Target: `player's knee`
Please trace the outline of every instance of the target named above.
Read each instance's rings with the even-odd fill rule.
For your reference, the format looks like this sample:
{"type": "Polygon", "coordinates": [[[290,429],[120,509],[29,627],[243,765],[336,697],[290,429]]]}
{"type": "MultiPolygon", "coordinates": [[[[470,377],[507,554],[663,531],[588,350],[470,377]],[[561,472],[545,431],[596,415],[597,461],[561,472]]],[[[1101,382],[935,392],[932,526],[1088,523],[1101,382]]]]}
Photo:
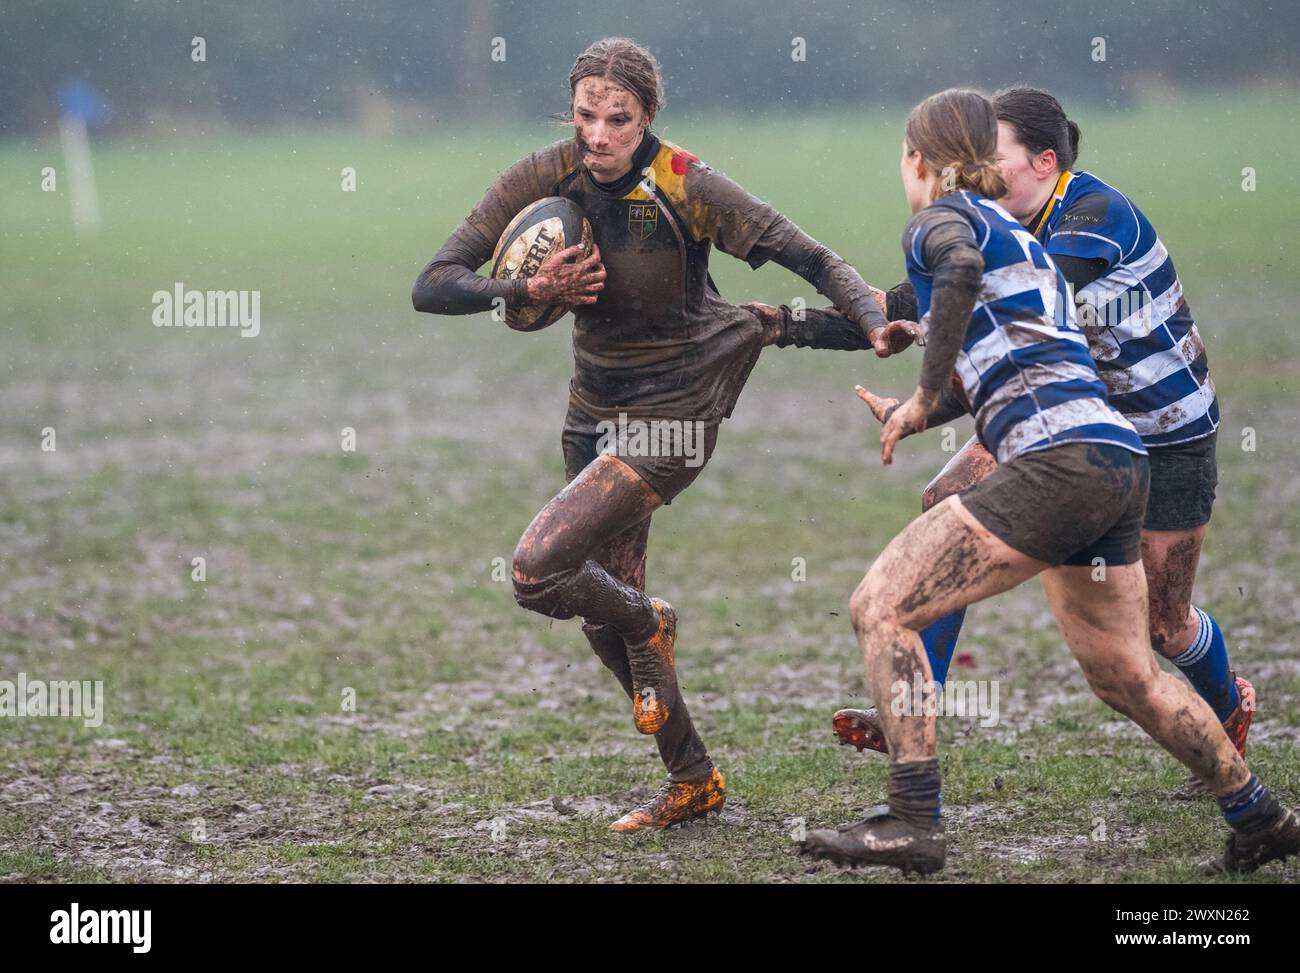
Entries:
{"type": "Polygon", "coordinates": [[[617,630],[607,623],[584,620],[582,629],[597,657],[608,665],[612,660],[626,659],[626,645],[617,630]]]}
{"type": "Polygon", "coordinates": [[[554,612],[558,608],[559,582],[547,562],[546,554],[543,546],[532,542],[526,533],[516,547],[512,561],[512,581],[515,599],[521,607],[554,617],[554,612]]]}
{"type": "Polygon", "coordinates": [[[1153,671],[1142,666],[1116,663],[1090,666],[1084,669],[1089,686],[1097,697],[1113,709],[1126,715],[1141,711],[1148,706],[1149,696],[1153,689],[1153,671]]]}
{"type": "Polygon", "coordinates": [[[889,607],[889,601],[877,585],[873,584],[871,578],[866,578],[858,587],[850,598],[849,609],[850,619],[856,634],[860,636],[866,632],[889,622],[894,614],[889,607]]]}
{"type": "Polygon", "coordinates": [[[512,557],[512,576],[516,583],[523,582],[538,582],[557,569],[550,564],[545,545],[535,540],[527,532],[517,544],[512,557]]]}
{"type": "Polygon", "coordinates": [[[1088,683],[1095,696],[1111,708],[1125,712],[1127,699],[1122,683],[1104,674],[1087,673],[1087,679],[1088,683]]]}

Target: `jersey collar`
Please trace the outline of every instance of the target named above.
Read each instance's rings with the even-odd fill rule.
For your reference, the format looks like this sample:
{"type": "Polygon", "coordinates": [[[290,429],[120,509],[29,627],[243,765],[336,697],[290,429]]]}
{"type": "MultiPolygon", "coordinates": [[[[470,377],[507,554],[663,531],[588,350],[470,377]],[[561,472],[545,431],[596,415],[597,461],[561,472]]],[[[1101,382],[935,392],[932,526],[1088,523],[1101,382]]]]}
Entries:
{"type": "Polygon", "coordinates": [[[1076,175],[1072,172],[1066,171],[1061,173],[1050,197],[1041,211],[1033,228],[1032,232],[1035,237],[1039,237],[1041,232],[1046,225],[1048,219],[1058,203],[1063,199],[1070,183],[1076,175]]]}
{"type": "Polygon", "coordinates": [[[1034,235],[1038,238],[1044,227],[1048,225],[1048,217],[1052,216],[1052,212],[1065,196],[1065,192],[1071,181],[1074,181],[1074,172],[1063,172],[1046,203],[1042,204],[1044,208],[1039,210],[1039,217],[1034,225],[1034,235]]]}

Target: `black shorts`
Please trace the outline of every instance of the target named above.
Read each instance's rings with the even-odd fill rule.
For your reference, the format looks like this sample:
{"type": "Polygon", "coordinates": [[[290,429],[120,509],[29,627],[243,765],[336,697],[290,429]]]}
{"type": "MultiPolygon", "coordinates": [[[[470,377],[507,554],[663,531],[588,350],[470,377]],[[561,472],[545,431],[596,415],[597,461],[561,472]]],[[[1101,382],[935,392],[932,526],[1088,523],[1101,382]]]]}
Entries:
{"type": "Polygon", "coordinates": [[[562,435],[562,446],[566,468],[566,480],[571,480],[602,453],[615,455],[629,466],[651,486],[667,505],[697,477],[713,453],[718,435],[718,423],[690,420],[638,419],[598,420],[570,404],[562,435]]]}
{"type": "Polygon", "coordinates": [[[1203,438],[1172,446],[1148,447],[1150,458],[1150,492],[1143,528],[1155,531],[1181,531],[1195,529],[1210,521],[1218,479],[1216,454],[1217,432],[1203,438]]]}
{"type": "Polygon", "coordinates": [[[1093,565],[1099,557],[1104,565],[1120,566],[1141,561],[1141,529],[1147,502],[1150,473],[1147,458],[1122,447],[1104,443],[1067,443],[1017,456],[959,495],[962,503],[983,526],[1016,551],[1049,564],[1093,565]]]}

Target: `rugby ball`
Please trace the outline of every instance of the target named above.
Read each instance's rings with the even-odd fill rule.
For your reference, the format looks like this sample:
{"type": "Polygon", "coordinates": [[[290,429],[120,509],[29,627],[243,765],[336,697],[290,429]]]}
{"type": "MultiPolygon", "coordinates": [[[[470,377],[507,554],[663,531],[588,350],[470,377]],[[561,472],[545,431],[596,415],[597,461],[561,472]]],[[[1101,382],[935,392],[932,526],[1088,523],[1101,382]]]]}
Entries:
{"type": "MultiPolygon", "coordinates": [[[[561,197],[547,197],[530,204],[513,218],[502,234],[494,250],[491,277],[501,280],[513,280],[530,278],[535,275],[542,262],[550,253],[578,244],[584,247],[583,256],[591,254],[592,247],[592,228],[579,207],[571,200],[561,197]]],[[[557,304],[507,307],[506,322],[510,328],[520,331],[536,331],[549,326],[573,309],[573,305],[557,304]]]]}

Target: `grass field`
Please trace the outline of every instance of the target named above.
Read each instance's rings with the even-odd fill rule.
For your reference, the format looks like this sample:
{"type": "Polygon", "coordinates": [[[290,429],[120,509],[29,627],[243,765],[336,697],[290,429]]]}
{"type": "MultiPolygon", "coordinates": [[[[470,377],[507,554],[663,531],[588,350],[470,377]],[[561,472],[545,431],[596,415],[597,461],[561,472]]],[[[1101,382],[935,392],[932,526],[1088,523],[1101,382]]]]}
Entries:
{"type": "MultiPolygon", "coordinates": [[[[850,872],[795,856],[792,832],[846,821],[883,797],[885,762],[834,747],[829,712],[862,700],[862,667],[845,614],[848,594],[882,546],[917,511],[919,488],[946,459],[938,434],[906,441],[894,468],[880,468],[874,424],[851,394],[854,381],[891,394],[910,389],[919,359],[768,349],[705,476],[654,521],[648,586],[677,605],[683,623],[677,654],[691,710],[730,787],[722,819],[653,836],[614,836],[606,824],[661,783],[661,764],[574,622],[551,622],[518,609],[499,569],[528,520],[563,481],[558,438],[570,365],[568,321],[535,336],[511,333],[487,319],[415,315],[408,294],[416,272],[503,166],[560,134],[540,123],[507,131],[455,129],[384,141],[349,132],[153,134],[102,145],[95,156],[105,227],[93,240],[73,237],[66,191],[40,192],[41,167],[63,165],[57,141],[0,146],[0,295],[4,347],[0,409],[0,678],[104,680],[103,726],[52,718],[0,719],[0,879],[52,881],[553,880],[897,881],[893,871],[850,872]],[[261,333],[152,327],[150,296],[179,282],[194,288],[261,290],[261,333]],[[339,191],[342,167],[356,167],[358,192],[339,191]],[[356,452],[339,448],[342,428],[356,429],[356,452]],[[192,558],[206,558],[206,581],[191,581],[192,558]],[[792,559],[806,559],[807,581],[792,581],[792,559]],[[40,449],[45,427],[56,430],[56,451],[40,449]]],[[[1295,96],[1240,94],[1163,102],[1119,116],[1081,110],[1084,166],[1131,193],[1173,252],[1209,352],[1224,412],[1219,498],[1196,599],[1223,622],[1236,665],[1260,690],[1250,762],[1292,806],[1300,801],[1300,524],[1295,431],[1300,423],[1300,284],[1293,267],[1300,198],[1295,96]],[[1243,168],[1256,170],[1257,191],[1242,191],[1243,168]]],[[[1220,850],[1222,825],[1215,805],[1171,800],[1183,768],[1092,698],[1057,635],[1038,588],[1029,586],[972,610],[953,677],[999,681],[1001,721],[989,729],[955,718],[939,725],[951,856],[940,881],[1194,881],[1197,862],[1220,850]]],[[[766,198],[885,287],[903,274],[897,236],[907,216],[896,171],[901,114],[882,110],[855,116],[754,120],[662,118],[661,131],[766,198]]],[[[713,277],[731,300],[817,298],[789,273],[715,256],[713,277]]],[[[1295,862],[1247,880],[1296,881],[1295,862]]]]}

